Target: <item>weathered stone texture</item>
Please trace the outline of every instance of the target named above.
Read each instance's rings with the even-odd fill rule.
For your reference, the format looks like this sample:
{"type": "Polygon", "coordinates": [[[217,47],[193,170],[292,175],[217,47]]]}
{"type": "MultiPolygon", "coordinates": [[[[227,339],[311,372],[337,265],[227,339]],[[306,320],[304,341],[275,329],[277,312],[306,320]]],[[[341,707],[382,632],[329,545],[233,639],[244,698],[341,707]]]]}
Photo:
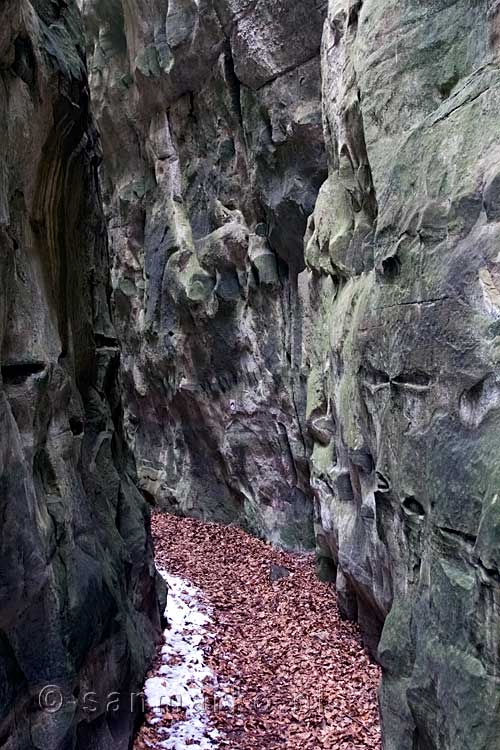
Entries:
{"type": "Polygon", "coordinates": [[[109,313],[107,240],[97,181],[99,146],[89,107],[81,25],[75,2],[4,0],[0,6],[0,342],[0,745],[7,750],[127,749],[135,716],[124,697],[118,713],[103,714],[108,692],[138,690],[152,655],[159,621],[147,506],[134,485],[134,468],[122,438],[120,393],[116,382],[120,353],[109,313]],[[38,695],[48,683],[60,687],[64,698],[62,709],[51,714],[40,709],[38,695]],[[78,701],[88,690],[97,693],[99,703],[90,714],[84,714],[78,701]]]}
{"type": "Polygon", "coordinates": [[[314,443],[311,480],[315,491],[317,540],[325,568],[337,571],[337,584],[345,614],[359,619],[369,646],[377,652],[384,670],[381,700],[385,750],[496,750],[500,745],[499,646],[500,642],[498,533],[499,447],[498,337],[500,321],[498,178],[500,167],[500,82],[496,10],[485,2],[425,2],[366,0],[362,2],[330,2],[322,55],[324,121],[330,169],[307,232],[306,269],[300,283],[309,313],[304,335],[311,368],[308,391],[308,416],[314,443]]]}
{"type": "Polygon", "coordinates": [[[83,7],[91,43],[93,101],[103,137],[105,195],[113,254],[113,296],[119,336],[124,343],[123,381],[126,398],[126,429],[137,459],[143,489],[163,506],[217,520],[236,521],[288,547],[309,545],[312,538],[312,514],[305,430],[305,385],[302,373],[301,316],[296,276],[304,269],[303,236],[321,184],[327,175],[321,116],[319,54],[325,8],[318,1],[240,2],[224,0],[104,3],[85,0],[83,7]]]}
{"type": "Polygon", "coordinates": [[[500,275],[498,265],[499,206],[499,4],[482,0],[330,0],[323,35],[320,83],[319,50],[325,7],[314,0],[173,0],[161,2],[84,0],[92,65],[93,98],[105,148],[104,190],[113,252],[112,287],[119,337],[124,343],[125,432],[137,456],[142,489],[166,507],[219,520],[240,522],[275,541],[293,546],[307,543],[313,497],[320,574],[335,577],[344,615],[359,619],[367,644],[385,668],[381,697],[385,750],[497,750],[500,745],[498,500],[500,275]]]}

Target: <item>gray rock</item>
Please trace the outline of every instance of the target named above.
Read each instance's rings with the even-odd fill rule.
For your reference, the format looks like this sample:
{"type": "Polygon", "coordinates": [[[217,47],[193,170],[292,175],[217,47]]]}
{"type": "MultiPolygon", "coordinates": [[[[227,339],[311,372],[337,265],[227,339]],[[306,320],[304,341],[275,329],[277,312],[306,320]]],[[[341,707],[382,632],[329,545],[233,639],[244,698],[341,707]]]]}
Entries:
{"type": "Polygon", "coordinates": [[[121,403],[117,377],[120,355],[109,309],[107,235],[96,184],[100,147],[89,106],[81,24],[75,4],[5,0],[0,7],[0,418],[0,730],[0,742],[6,750],[127,749],[135,718],[127,692],[139,690],[153,654],[160,623],[147,508],[134,483],[134,464],[123,440],[121,403]],[[40,708],[40,691],[49,684],[61,691],[61,708],[52,713],[40,708]],[[90,690],[99,695],[99,707],[90,715],[83,714],[78,699],[90,690]],[[106,696],[113,691],[122,693],[119,712],[106,715],[106,696]]]}
{"type": "MultiPolygon", "coordinates": [[[[293,547],[308,546],[314,520],[319,572],[327,580],[335,576],[342,615],[359,621],[367,645],[383,666],[381,708],[386,750],[497,750],[500,736],[497,675],[499,656],[498,451],[500,274],[498,269],[499,167],[499,3],[440,0],[330,0],[323,35],[320,72],[318,52],[324,15],[322,2],[239,0],[105,3],[85,0],[94,105],[103,137],[104,165],[101,176],[111,239],[113,300],[118,338],[123,344],[122,371],[127,441],[137,457],[141,487],[165,508],[216,520],[235,521],[276,542],[293,547]]],[[[29,50],[21,49],[17,61],[2,29],[0,46],[27,86],[32,85],[29,50]]],[[[100,360],[103,379],[115,356],[106,351],[100,360]]]]}
{"type": "Polygon", "coordinates": [[[303,236],[327,167],[321,119],[319,57],[325,8],[314,0],[246,3],[221,0],[174,3],[118,2],[111,18],[109,4],[84,0],[83,9],[88,31],[93,101],[103,140],[104,161],[102,183],[110,230],[114,311],[118,338],[123,344],[122,369],[127,437],[137,460],[141,484],[163,508],[226,522],[235,521],[285,547],[310,547],[314,544],[305,413],[305,383],[302,373],[301,316],[296,276],[304,267],[303,236]]]}
{"type": "Polygon", "coordinates": [[[500,103],[495,16],[484,4],[374,1],[358,3],[330,2],[322,53],[324,119],[330,174],[321,191],[307,234],[304,304],[308,310],[304,335],[310,367],[307,414],[314,446],[311,458],[319,555],[330,558],[337,571],[339,602],[345,616],[358,618],[367,644],[384,667],[381,706],[385,749],[454,750],[494,750],[499,746],[498,619],[495,602],[499,594],[498,541],[496,513],[499,480],[497,412],[498,246],[496,183],[500,153],[497,123],[500,103]],[[331,440],[322,425],[333,424],[331,440]]]}
{"type": "Polygon", "coordinates": [[[286,578],[291,575],[291,571],[285,567],[274,564],[271,564],[270,571],[270,579],[273,583],[286,578]]]}

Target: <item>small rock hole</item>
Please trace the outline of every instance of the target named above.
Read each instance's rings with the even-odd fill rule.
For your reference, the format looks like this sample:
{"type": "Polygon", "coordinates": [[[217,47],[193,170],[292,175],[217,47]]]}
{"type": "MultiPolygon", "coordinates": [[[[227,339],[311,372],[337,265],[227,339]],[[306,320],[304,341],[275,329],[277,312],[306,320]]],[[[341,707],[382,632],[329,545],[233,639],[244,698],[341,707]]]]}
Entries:
{"type": "Polygon", "coordinates": [[[382,261],[382,271],[384,278],[390,281],[396,278],[400,274],[401,268],[401,262],[398,257],[392,256],[387,258],[382,261]]]}
{"type": "Polygon", "coordinates": [[[69,422],[71,431],[74,436],[77,437],[82,435],[84,431],[84,424],[82,419],[78,417],[70,417],[69,422]]]}
{"type": "Polygon", "coordinates": [[[420,370],[410,372],[404,372],[392,379],[392,384],[405,386],[405,385],[421,387],[428,387],[431,383],[431,377],[426,373],[420,370]]]}
{"type": "Polygon", "coordinates": [[[403,508],[407,515],[413,516],[422,519],[425,517],[425,510],[421,503],[412,496],[410,496],[405,498],[402,504],[403,508]]]}
{"type": "Polygon", "coordinates": [[[1,372],[3,380],[5,384],[16,385],[21,384],[30,378],[45,371],[46,367],[45,363],[41,362],[34,362],[30,363],[20,363],[6,364],[1,367],[1,372]]]}

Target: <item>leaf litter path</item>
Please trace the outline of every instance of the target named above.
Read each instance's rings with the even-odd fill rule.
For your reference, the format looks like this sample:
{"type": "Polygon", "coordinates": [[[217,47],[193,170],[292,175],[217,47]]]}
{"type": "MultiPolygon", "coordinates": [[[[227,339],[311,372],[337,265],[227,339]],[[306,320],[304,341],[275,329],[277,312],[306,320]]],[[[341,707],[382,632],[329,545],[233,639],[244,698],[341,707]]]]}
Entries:
{"type": "MultiPolygon", "coordinates": [[[[203,689],[207,740],[198,741],[158,743],[155,712],[149,711],[136,743],[136,749],[171,747],[177,750],[207,746],[221,750],[358,750],[381,748],[377,698],[380,670],[370,660],[361,645],[357,627],[340,619],[333,587],[316,579],[312,555],[297,555],[280,551],[232,526],[226,527],[156,513],[152,522],[158,567],[196,587],[209,605],[209,629],[200,645],[208,671],[203,689]]],[[[178,716],[167,709],[162,721],[173,724],[173,734],[178,730],[178,716]]]]}

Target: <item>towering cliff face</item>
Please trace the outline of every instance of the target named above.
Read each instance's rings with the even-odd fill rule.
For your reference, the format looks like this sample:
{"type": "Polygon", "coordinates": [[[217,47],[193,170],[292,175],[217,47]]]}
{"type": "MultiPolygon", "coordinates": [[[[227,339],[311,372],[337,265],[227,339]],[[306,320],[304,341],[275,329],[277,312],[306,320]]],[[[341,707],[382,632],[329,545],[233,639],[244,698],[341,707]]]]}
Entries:
{"type": "Polygon", "coordinates": [[[137,459],[142,487],[164,506],[218,520],[237,521],[279,543],[294,546],[309,545],[312,538],[312,511],[305,425],[305,384],[302,365],[302,319],[296,278],[304,268],[303,237],[319,188],[327,174],[321,117],[319,55],[325,9],[319,1],[173,0],[153,3],[85,0],[83,8],[91,42],[93,101],[103,137],[105,194],[113,253],[113,293],[119,336],[124,341],[123,376],[126,399],[126,428],[137,459]]]}
{"type": "Polygon", "coordinates": [[[305,544],[314,500],[316,540],[324,571],[335,576],[344,615],[359,619],[367,643],[385,668],[381,701],[386,750],[497,750],[500,730],[498,679],[499,656],[498,451],[500,280],[497,253],[499,226],[499,21],[497,1],[330,0],[323,36],[321,87],[318,54],[325,9],[314,0],[171,0],[167,3],[85,0],[83,5],[89,32],[94,103],[103,136],[105,196],[113,251],[113,295],[123,354],[127,436],[138,457],[142,487],[164,506],[221,520],[236,520],[280,543],[305,544]]]}
{"type": "Polygon", "coordinates": [[[381,701],[386,750],[495,750],[500,734],[498,677],[500,634],[499,490],[500,486],[499,376],[500,270],[498,259],[500,224],[500,95],[498,2],[367,0],[360,2],[330,2],[322,53],[324,119],[330,170],[309,225],[306,250],[309,322],[304,334],[311,366],[307,410],[316,429],[312,464],[320,553],[334,561],[344,612],[359,618],[368,642],[374,650],[385,619],[378,652],[384,671],[381,701]]]}
{"type": "Polygon", "coordinates": [[[121,409],[117,378],[120,353],[109,315],[107,241],[97,183],[98,143],[90,111],[79,16],[74,3],[19,0],[3,0],[0,9],[0,410],[1,416],[0,465],[0,745],[7,750],[128,749],[134,714],[125,696],[105,715],[108,693],[138,689],[153,652],[159,620],[146,505],[133,483],[134,470],[122,440],[121,409]],[[55,689],[43,694],[54,713],[40,708],[40,691],[50,683],[55,689]],[[86,714],[80,700],[89,692],[95,695],[86,714]]]}

